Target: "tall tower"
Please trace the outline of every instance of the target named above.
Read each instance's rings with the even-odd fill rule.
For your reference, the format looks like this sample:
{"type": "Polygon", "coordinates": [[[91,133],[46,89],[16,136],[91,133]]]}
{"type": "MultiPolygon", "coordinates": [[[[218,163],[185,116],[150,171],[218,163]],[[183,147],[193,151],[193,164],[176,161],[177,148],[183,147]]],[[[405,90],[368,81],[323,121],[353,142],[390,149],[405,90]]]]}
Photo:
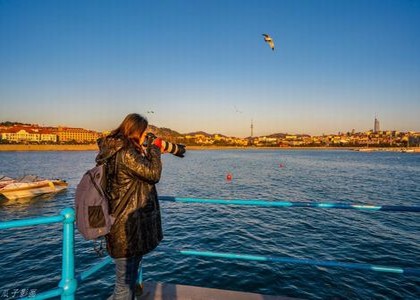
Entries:
{"type": "Polygon", "coordinates": [[[253,135],[253,120],[251,120],[251,124],[250,128],[251,130],[251,134],[250,136],[252,139],[253,135]]]}
{"type": "Polygon", "coordinates": [[[374,133],[376,133],[380,131],[380,126],[379,121],[375,116],[374,125],[374,133]]]}

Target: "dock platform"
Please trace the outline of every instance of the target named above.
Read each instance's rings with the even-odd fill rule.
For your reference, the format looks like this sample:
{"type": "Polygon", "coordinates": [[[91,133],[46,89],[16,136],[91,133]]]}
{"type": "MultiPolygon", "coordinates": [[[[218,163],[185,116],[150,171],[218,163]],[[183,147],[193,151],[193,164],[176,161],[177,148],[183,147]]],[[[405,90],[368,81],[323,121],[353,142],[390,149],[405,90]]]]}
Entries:
{"type": "Polygon", "coordinates": [[[292,298],[280,296],[266,295],[251,293],[217,289],[192,286],[170,284],[164,283],[144,282],[144,288],[141,296],[136,297],[137,300],[292,300],[297,298],[292,298]]]}

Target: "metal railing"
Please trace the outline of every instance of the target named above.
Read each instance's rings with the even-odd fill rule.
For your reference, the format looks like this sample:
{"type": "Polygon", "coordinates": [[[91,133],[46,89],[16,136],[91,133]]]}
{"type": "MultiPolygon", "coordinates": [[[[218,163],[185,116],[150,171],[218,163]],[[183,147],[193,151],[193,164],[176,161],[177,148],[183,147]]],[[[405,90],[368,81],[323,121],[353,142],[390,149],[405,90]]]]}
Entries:
{"type": "MultiPolygon", "coordinates": [[[[6,229],[39,225],[63,222],[63,239],[62,272],[61,279],[57,288],[37,294],[32,297],[20,298],[27,300],[35,300],[46,299],[59,296],[64,300],[71,300],[75,299],[75,294],[80,283],[113,261],[109,256],[108,256],[92,267],[76,276],[75,277],[74,240],[74,230],[75,214],[73,208],[66,208],[57,216],[35,218],[0,222],[0,229],[6,229]]],[[[303,264],[330,267],[337,267],[370,271],[395,273],[399,274],[420,276],[420,269],[416,268],[406,268],[358,263],[352,263],[306,259],[299,259],[288,257],[265,256],[250,254],[228,253],[205,251],[199,251],[190,249],[172,248],[159,246],[156,251],[171,252],[176,252],[182,255],[188,255],[239,260],[262,261],[288,263],[303,264]]],[[[239,200],[186,198],[180,198],[168,196],[162,196],[158,198],[163,201],[186,203],[218,204],[231,205],[248,205],[266,207],[283,207],[355,209],[359,210],[376,211],[384,210],[390,211],[420,212],[420,207],[416,206],[384,206],[358,205],[334,203],[298,202],[283,202],[256,200],[239,200]]],[[[140,267],[138,282],[142,283],[142,270],[140,267]]]]}
{"type": "Polygon", "coordinates": [[[77,281],[75,277],[74,252],[74,228],[75,214],[73,208],[67,208],[61,211],[60,215],[56,216],[17,220],[12,221],[0,222],[0,229],[7,229],[55,223],[63,223],[63,237],[62,272],[61,279],[57,288],[38,294],[33,297],[26,297],[21,299],[46,299],[59,296],[64,300],[70,300],[74,299],[74,295],[77,288],[77,281]]]}

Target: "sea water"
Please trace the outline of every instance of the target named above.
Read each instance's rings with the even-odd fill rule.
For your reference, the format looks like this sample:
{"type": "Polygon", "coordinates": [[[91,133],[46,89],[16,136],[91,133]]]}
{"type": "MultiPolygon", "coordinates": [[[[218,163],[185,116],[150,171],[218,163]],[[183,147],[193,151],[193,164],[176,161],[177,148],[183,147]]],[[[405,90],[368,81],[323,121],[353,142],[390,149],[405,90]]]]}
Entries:
{"type": "MultiPolygon", "coordinates": [[[[265,208],[261,207],[161,202],[164,236],[161,246],[184,249],[322,260],[404,267],[420,268],[420,214],[405,212],[367,212],[352,210],[301,208],[265,208]]],[[[331,202],[362,204],[420,206],[420,155],[405,153],[364,153],[347,151],[287,150],[221,150],[217,151],[188,151],[183,159],[164,154],[162,179],[157,185],[159,195],[219,199],[255,199],[275,201],[300,201],[331,202]],[[227,174],[231,174],[231,180],[227,180],[227,174]]],[[[406,275],[292,264],[196,257],[164,252],[157,249],[143,259],[143,280],[206,287],[312,299],[420,299],[420,277],[406,275]]],[[[2,230],[0,234],[0,300],[8,293],[10,300],[13,291],[39,293],[56,287],[61,277],[62,224],[51,224],[33,227],[2,230]]],[[[15,177],[27,174],[35,174],[43,177],[66,179],[69,184],[68,190],[53,197],[14,201],[0,200],[0,221],[58,215],[63,208],[73,206],[75,188],[83,173],[94,164],[95,151],[80,152],[0,152],[0,174],[15,177]]],[[[114,270],[112,264],[87,279],[77,290],[77,299],[104,299],[112,293],[114,282],[114,270]]],[[[76,274],[101,261],[93,250],[91,242],[85,241],[75,232],[76,274]]]]}

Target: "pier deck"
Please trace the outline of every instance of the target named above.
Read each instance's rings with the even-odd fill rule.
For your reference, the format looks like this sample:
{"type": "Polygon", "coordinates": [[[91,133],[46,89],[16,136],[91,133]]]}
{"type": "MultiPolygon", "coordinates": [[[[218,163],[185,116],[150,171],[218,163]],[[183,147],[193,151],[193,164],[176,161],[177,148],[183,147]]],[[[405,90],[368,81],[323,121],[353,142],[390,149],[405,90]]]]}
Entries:
{"type": "Polygon", "coordinates": [[[144,288],[141,296],[137,296],[136,300],[291,300],[296,298],[285,297],[242,292],[199,287],[193,286],[157,283],[153,282],[144,282],[144,288]]]}

